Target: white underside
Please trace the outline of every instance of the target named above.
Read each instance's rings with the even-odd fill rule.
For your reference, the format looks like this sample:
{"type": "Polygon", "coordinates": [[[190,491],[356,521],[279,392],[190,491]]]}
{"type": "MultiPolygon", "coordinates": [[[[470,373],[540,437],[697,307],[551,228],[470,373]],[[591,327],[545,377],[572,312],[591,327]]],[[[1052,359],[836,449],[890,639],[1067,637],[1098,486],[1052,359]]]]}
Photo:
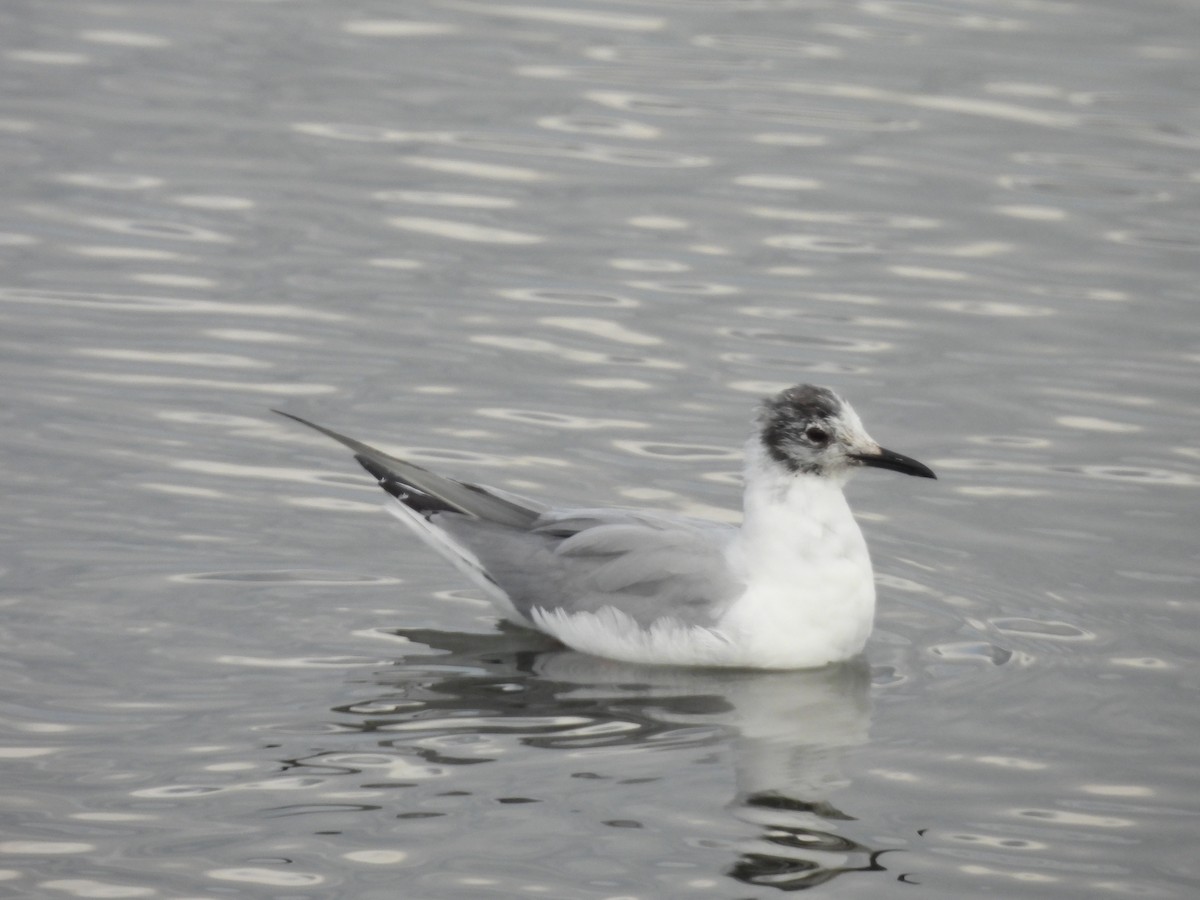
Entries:
{"type": "Polygon", "coordinates": [[[800,633],[778,626],[744,628],[744,616],[732,616],[713,627],[700,627],[662,618],[646,628],[613,606],[594,612],[568,613],[561,609],[534,611],[534,625],[574,649],[599,656],[639,664],[777,669],[813,668],[849,659],[861,652],[870,633],[869,619],[837,624],[823,628],[808,622],[800,633]]]}

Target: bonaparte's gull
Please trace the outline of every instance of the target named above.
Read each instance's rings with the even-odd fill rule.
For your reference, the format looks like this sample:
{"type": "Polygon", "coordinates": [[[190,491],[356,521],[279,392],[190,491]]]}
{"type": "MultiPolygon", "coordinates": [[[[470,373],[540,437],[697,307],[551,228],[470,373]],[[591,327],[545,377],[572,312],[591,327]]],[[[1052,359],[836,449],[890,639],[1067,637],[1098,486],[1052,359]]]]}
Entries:
{"type": "Polygon", "coordinates": [[[763,401],[745,452],[743,521],[740,527],[662,512],[607,508],[553,507],[503,491],[446,478],[292,414],[279,412],[344,444],[392,498],[387,509],[486,591],[506,619],[550,634],[576,650],[635,663],[786,669],[816,667],[853,657],[862,650],[872,628],[875,602],[874,578],[866,544],[842,491],[847,479],[861,465],[935,479],[931,469],[909,457],[881,448],[867,433],[852,407],[827,388],[800,384],[763,401]]]}

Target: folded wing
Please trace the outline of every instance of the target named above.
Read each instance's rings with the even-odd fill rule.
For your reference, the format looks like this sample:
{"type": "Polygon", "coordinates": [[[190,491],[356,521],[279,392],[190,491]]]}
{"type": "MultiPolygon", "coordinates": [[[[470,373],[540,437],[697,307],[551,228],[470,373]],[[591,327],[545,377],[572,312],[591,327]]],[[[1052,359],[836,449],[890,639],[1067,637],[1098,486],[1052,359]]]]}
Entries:
{"type": "Polygon", "coordinates": [[[687,517],[625,509],[552,509],[535,501],[490,488],[446,478],[302,418],[276,411],[324,434],[352,450],[358,461],[397,502],[393,511],[423,539],[493,594],[502,594],[501,610],[525,625],[535,621],[535,610],[568,614],[615,608],[644,627],[665,618],[687,625],[711,626],[740,587],[723,558],[734,531],[730,526],[687,517]]]}

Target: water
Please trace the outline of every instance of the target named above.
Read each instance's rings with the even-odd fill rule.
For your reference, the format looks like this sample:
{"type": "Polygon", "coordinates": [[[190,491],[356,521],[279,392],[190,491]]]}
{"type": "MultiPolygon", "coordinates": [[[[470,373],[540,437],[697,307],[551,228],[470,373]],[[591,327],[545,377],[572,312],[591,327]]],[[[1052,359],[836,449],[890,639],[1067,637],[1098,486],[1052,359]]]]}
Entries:
{"type": "Polygon", "coordinates": [[[619,2],[577,4],[253,2],[8,4],[0,13],[0,311],[4,521],[1,878],[12,897],[765,898],[802,888],[833,897],[1191,897],[1197,892],[1196,617],[1197,442],[1197,9],[1193,3],[619,2]],[[850,398],[881,442],[932,464],[938,483],[865,472],[851,487],[880,573],[879,623],[863,663],[815,673],[700,673],[627,667],[564,651],[536,636],[499,629],[482,599],[378,510],[378,492],[339,449],[266,412],[279,405],[463,477],[550,498],[653,506],[727,518],[737,506],[737,450],[756,396],[798,379],[830,383],[850,398]]]}

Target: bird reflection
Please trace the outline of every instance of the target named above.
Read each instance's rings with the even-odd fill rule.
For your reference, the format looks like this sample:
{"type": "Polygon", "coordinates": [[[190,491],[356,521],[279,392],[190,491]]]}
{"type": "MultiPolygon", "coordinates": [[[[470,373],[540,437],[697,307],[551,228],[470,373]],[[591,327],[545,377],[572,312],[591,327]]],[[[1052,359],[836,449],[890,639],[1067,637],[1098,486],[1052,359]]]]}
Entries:
{"type": "MultiPolygon", "coordinates": [[[[411,629],[391,633],[441,653],[410,655],[375,679],[390,692],[383,698],[335,710],[356,715],[357,727],[365,731],[408,731],[419,717],[422,736],[469,725],[474,733],[512,732],[515,718],[524,744],[549,749],[639,745],[686,731],[692,740],[732,746],[738,792],[727,807],[734,817],[755,827],[757,835],[739,847],[740,855],[727,870],[728,876],[748,884],[785,891],[805,890],[852,871],[882,871],[881,853],[840,833],[853,818],[838,808],[830,798],[850,783],[840,769],[845,751],[868,740],[870,671],[864,663],[853,662],[813,671],[711,670],[642,666],[598,658],[565,649],[553,640],[516,628],[502,628],[499,633],[479,634],[411,629]]],[[[427,763],[476,763],[484,760],[451,758],[427,749],[421,754],[427,763]]]]}

